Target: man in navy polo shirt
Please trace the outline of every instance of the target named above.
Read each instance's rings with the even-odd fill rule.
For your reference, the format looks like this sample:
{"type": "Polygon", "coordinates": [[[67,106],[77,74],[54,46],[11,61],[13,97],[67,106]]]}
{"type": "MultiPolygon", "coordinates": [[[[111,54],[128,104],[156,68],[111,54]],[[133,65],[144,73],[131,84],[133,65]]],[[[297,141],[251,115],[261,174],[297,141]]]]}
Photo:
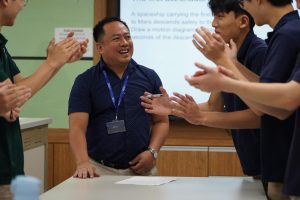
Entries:
{"type": "Polygon", "coordinates": [[[69,102],[70,142],[71,146],[76,158],[77,164],[77,168],[74,177],[85,178],[92,178],[100,174],[123,175],[132,175],[136,174],[145,175],[153,175],[155,170],[155,161],[157,154],[165,140],[168,133],[169,125],[168,117],[164,116],[150,115],[145,112],[141,106],[139,97],[146,91],[150,91],[153,93],[159,93],[159,88],[162,84],[157,74],[152,70],[138,64],[132,59],[133,49],[133,44],[127,24],[116,17],[102,19],[94,28],[94,38],[96,42],[97,50],[101,56],[99,63],[78,76],[75,81],[70,95],[69,102]]]}
{"type": "MultiPolygon", "coordinates": [[[[299,58],[298,54],[300,50],[300,22],[298,12],[293,9],[291,0],[266,0],[258,2],[253,0],[245,0],[244,7],[254,18],[257,25],[268,24],[275,30],[268,35],[268,50],[265,59],[260,81],[268,83],[277,82],[282,83],[287,82],[295,67],[299,62],[299,58]]],[[[290,147],[293,135],[295,119],[293,115],[285,120],[281,121],[267,114],[274,115],[283,119],[286,117],[286,111],[281,109],[271,108],[256,102],[248,92],[242,97],[249,106],[259,114],[258,110],[266,113],[262,118],[261,134],[262,150],[262,173],[263,179],[269,182],[269,188],[268,192],[271,199],[284,199],[287,197],[282,194],[282,184],[284,179],[290,147]]],[[[199,68],[205,69],[204,76],[196,76],[187,78],[190,84],[203,90],[214,91],[222,90],[228,92],[234,92],[234,88],[231,81],[227,86],[222,82],[216,82],[215,79],[221,78],[215,70],[209,69],[198,63],[199,68]]]]}
{"type": "MultiPolygon", "coordinates": [[[[260,127],[260,118],[254,113],[235,95],[227,93],[213,93],[207,103],[197,104],[192,97],[182,95],[175,93],[174,101],[177,102],[176,106],[169,106],[169,99],[163,97],[152,100],[141,96],[143,101],[142,105],[146,107],[146,111],[150,113],[163,114],[172,114],[183,118],[192,124],[203,125],[213,127],[231,129],[232,136],[237,153],[239,157],[244,174],[251,176],[260,176],[260,138],[259,129],[250,129],[260,127]],[[165,110],[169,111],[166,113],[161,113],[165,110]],[[224,104],[226,112],[223,112],[224,104]],[[164,109],[159,109],[158,107],[164,107],[164,109]]],[[[223,40],[222,47],[213,50],[212,54],[223,54],[225,43],[230,43],[230,39],[235,42],[238,50],[237,55],[237,62],[243,63],[249,71],[253,72],[257,77],[260,74],[262,63],[267,47],[264,41],[256,36],[253,31],[254,21],[250,14],[240,7],[238,0],[226,0],[222,1],[216,0],[210,0],[208,4],[214,16],[212,24],[216,33],[220,35],[223,40]]],[[[218,62],[212,56],[208,56],[214,62],[218,62]]],[[[196,47],[199,49],[197,43],[194,43],[196,47]]],[[[207,51],[204,55],[208,55],[207,51]]]]}

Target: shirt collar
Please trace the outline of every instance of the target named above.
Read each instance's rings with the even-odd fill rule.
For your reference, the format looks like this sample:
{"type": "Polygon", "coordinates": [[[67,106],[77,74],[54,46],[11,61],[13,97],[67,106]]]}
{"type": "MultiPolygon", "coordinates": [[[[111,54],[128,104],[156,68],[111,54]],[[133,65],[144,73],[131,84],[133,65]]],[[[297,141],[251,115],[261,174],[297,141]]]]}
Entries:
{"type": "MultiPolygon", "coordinates": [[[[128,64],[127,68],[125,72],[126,73],[130,75],[136,68],[136,67],[138,64],[132,59],[131,58],[128,64]]],[[[111,69],[107,67],[107,66],[102,57],[101,56],[99,63],[97,64],[100,68],[101,74],[104,69],[113,73],[111,69]]]]}
{"type": "Polygon", "coordinates": [[[266,39],[266,43],[268,44],[276,31],[277,31],[282,27],[289,21],[296,19],[299,19],[299,14],[297,10],[293,10],[295,11],[290,12],[283,16],[275,26],[273,31],[268,33],[267,36],[269,37],[266,39]]]}
{"type": "Polygon", "coordinates": [[[237,54],[237,58],[239,62],[243,63],[244,60],[247,54],[247,52],[251,43],[251,42],[255,35],[253,29],[251,29],[246,36],[243,43],[242,44],[237,54]]]}
{"type": "Polygon", "coordinates": [[[0,48],[2,48],[6,45],[7,41],[7,40],[0,32],[0,48]]]}

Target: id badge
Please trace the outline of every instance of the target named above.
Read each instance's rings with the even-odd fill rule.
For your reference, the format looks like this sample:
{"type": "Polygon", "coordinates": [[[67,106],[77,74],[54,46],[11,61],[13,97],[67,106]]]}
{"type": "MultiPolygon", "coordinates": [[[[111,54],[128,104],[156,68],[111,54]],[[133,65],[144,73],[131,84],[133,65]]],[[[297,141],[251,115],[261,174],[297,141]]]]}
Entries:
{"type": "Polygon", "coordinates": [[[107,121],[106,126],[107,128],[108,134],[112,134],[117,133],[124,132],[126,131],[125,124],[124,120],[114,120],[110,122],[108,122],[107,121]]]}

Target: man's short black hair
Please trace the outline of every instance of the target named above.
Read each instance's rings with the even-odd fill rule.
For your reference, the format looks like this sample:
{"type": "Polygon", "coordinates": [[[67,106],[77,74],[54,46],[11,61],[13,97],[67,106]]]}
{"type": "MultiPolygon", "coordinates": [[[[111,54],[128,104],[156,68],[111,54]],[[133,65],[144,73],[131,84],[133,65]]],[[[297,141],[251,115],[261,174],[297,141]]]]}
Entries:
{"type": "MultiPolygon", "coordinates": [[[[292,4],[293,2],[293,0],[268,0],[269,3],[274,6],[278,7],[285,6],[285,5],[292,4]]],[[[247,0],[240,0],[239,0],[241,4],[242,3],[247,0]]],[[[248,1],[252,1],[250,0],[248,0],[248,1]]]]}
{"type": "Polygon", "coordinates": [[[267,0],[274,6],[279,7],[284,6],[290,4],[292,4],[293,0],[267,0]]]}
{"type": "Polygon", "coordinates": [[[96,24],[94,28],[93,29],[93,35],[95,42],[97,42],[102,39],[102,37],[104,34],[104,26],[109,23],[114,22],[119,22],[123,24],[124,24],[129,31],[129,28],[127,24],[119,18],[117,17],[106,17],[104,18],[96,24]]]}
{"type": "Polygon", "coordinates": [[[253,17],[245,10],[240,6],[241,0],[209,0],[208,5],[209,6],[211,10],[213,15],[217,15],[219,13],[228,13],[232,11],[234,12],[236,16],[245,15],[247,15],[249,19],[249,24],[250,28],[253,28],[255,24],[253,17]]]}

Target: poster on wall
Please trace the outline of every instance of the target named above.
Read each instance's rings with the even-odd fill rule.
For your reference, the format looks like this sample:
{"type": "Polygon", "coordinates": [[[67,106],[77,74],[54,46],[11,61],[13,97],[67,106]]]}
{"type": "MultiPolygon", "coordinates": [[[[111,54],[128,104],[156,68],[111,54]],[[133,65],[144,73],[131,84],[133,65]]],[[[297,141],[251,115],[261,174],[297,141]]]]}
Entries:
{"type": "Polygon", "coordinates": [[[83,58],[92,58],[93,56],[93,39],[92,28],[74,28],[66,27],[64,28],[55,28],[55,38],[56,42],[59,42],[66,38],[69,32],[74,32],[74,38],[79,41],[84,41],[82,40],[88,39],[89,41],[87,49],[87,51],[83,56],[83,58]]]}

